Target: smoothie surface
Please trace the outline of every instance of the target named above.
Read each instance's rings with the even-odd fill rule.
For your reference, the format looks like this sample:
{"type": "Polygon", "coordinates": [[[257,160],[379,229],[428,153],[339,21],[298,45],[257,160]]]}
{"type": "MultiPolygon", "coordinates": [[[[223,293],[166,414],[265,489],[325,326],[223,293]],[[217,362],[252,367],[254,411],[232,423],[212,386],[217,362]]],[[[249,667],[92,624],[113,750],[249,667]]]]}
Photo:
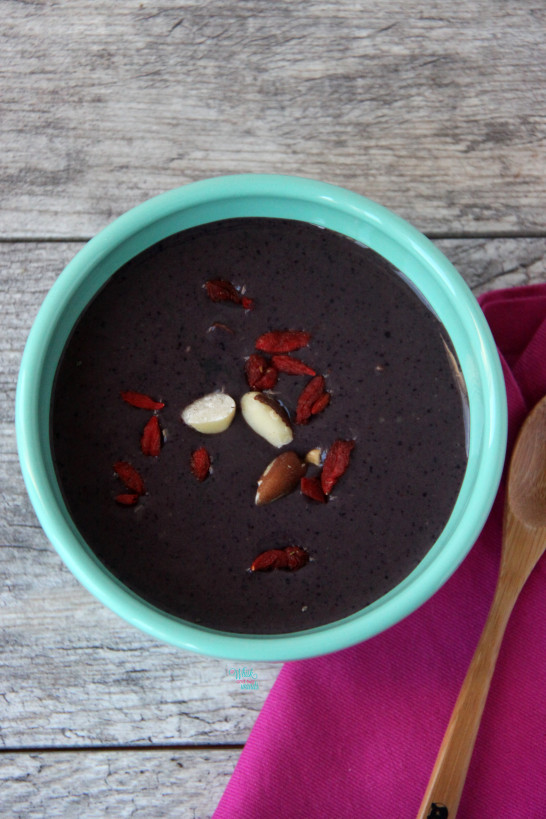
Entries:
{"type": "MultiPolygon", "coordinates": [[[[390,590],[414,569],[442,532],[456,500],[466,466],[465,431],[460,377],[445,329],[399,273],[377,253],[329,230],[290,220],[243,217],[182,231],[149,248],[114,274],[83,313],[66,346],[57,371],[51,406],[51,441],[56,471],[69,513],[92,550],[116,577],[156,607],[203,626],[239,633],[282,633],[310,628],[353,614],[390,590]],[[230,428],[216,435],[202,435],[182,422],[181,411],[199,397],[221,389],[237,401],[249,390],[244,365],[260,335],[280,328],[309,332],[309,345],[292,354],[324,376],[331,403],[305,424],[294,425],[294,441],[279,451],[251,430],[238,409],[230,428]],[[336,439],[355,441],[349,465],[324,504],[295,492],[266,505],[255,505],[257,482],[267,465],[281,452],[290,448],[302,456],[318,446],[324,453],[336,439]],[[159,457],[144,456],[140,447],[141,431],[153,412],[128,405],[119,395],[127,390],[140,392],[166,404],[156,412],[164,439],[159,457]],[[296,545],[308,551],[311,560],[298,571],[251,572],[249,566],[262,551],[296,545]],[[126,490],[112,467],[118,461],[130,462],[141,474],[147,491],[134,506],[121,506],[114,498],[126,490]],[[228,280],[253,300],[252,310],[231,302],[212,302],[203,285],[214,278],[228,280]],[[201,482],[190,471],[191,452],[205,445],[211,457],[211,473],[201,482]]],[[[281,373],[272,392],[294,419],[297,401],[310,376],[281,373]]],[[[319,475],[319,467],[309,466],[307,476],[319,475]]]]}

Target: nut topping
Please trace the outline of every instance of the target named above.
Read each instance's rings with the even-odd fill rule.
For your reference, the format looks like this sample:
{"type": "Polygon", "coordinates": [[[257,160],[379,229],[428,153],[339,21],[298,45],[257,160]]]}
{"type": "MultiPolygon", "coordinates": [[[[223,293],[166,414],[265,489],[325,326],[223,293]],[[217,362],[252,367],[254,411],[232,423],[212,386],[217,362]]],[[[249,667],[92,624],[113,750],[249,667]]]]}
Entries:
{"type": "Polygon", "coordinates": [[[318,446],[308,452],[305,457],[306,463],[311,464],[317,466],[321,466],[322,460],[322,451],[318,446]]]}
{"type": "Polygon", "coordinates": [[[181,416],[183,421],[198,432],[206,434],[213,434],[222,432],[229,427],[235,415],[236,405],[232,397],[222,392],[214,392],[195,400],[182,411],[181,416]]]}
{"type": "Polygon", "coordinates": [[[293,441],[293,433],[288,414],[279,402],[271,396],[255,391],[244,393],[241,399],[241,409],[243,417],[249,426],[258,434],[274,446],[279,448],[293,441]]]}
{"type": "Polygon", "coordinates": [[[276,457],[267,467],[258,481],[258,487],[255,499],[256,505],[264,505],[272,502],[294,491],[298,486],[301,479],[305,474],[307,466],[294,451],[285,451],[276,457]]]}

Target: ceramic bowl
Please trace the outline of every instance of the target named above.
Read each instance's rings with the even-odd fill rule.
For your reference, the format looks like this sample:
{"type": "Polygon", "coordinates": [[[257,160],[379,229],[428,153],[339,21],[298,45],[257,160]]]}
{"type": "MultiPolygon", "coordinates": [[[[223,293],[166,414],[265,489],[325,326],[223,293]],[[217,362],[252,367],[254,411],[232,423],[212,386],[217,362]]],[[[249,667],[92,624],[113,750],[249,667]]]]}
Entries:
{"type": "Polygon", "coordinates": [[[504,461],[507,419],[504,381],[494,341],[477,302],[458,272],[431,242],[401,218],[376,203],[344,189],[308,179],[273,175],[245,175],[215,178],[188,185],[153,198],[121,216],[89,242],[65,268],[44,301],[28,339],[21,366],[16,400],[16,427],[21,466],[29,495],[44,531],[66,565],[90,592],[124,619],[153,636],[181,648],[224,658],[248,660],[292,660],[331,652],[365,640],[395,624],[430,598],[455,571],[474,543],[488,515],[496,493],[504,461]],[[371,247],[398,268],[422,295],[448,331],[458,357],[468,392],[468,464],[455,507],[442,533],[423,560],[399,585],[358,613],[328,625],[283,635],[239,635],[198,627],[156,609],[122,585],[94,556],[71,521],[57,483],[49,442],[49,414],[53,379],[63,347],[80,313],[108,278],[124,263],[159,240],[186,228],[226,218],[248,216],[279,217],[301,220],[337,231],[371,247]]]}

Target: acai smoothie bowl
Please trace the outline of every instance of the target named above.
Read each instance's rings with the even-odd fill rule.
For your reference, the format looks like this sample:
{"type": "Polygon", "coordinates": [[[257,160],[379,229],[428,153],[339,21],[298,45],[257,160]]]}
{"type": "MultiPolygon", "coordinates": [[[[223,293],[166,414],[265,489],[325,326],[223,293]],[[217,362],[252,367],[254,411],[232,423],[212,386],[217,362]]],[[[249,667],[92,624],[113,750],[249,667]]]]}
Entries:
{"type": "Polygon", "coordinates": [[[308,179],[274,175],[240,175],[203,180],[157,196],[120,217],[89,242],[66,267],[47,296],[31,330],[22,361],[16,401],[16,425],[20,459],[28,493],[44,531],[66,565],[93,595],[136,627],[175,646],[219,657],[246,660],[289,660],[324,654],[358,643],[394,625],[431,597],[454,572],[475,542],[493,503],[505,458],[506,402],[502,372],[494,342],[479,306],[459,274],[432,243],[400,217],[364,197],[338,187],[308,179]]]}

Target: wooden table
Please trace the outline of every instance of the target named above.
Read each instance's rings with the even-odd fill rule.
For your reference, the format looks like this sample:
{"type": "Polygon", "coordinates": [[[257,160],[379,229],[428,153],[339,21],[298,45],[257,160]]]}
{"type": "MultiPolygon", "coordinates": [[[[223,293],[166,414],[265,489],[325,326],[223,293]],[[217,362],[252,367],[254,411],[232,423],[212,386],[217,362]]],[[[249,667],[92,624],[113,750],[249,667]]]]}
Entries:
{"type": "Polygon", "coordinates": [[[141,0],[73,0],[69,3],[3,0],[0,32],[1,306],[1,361],[0,428],[2,434],[0,540],[0,816],[5,817],[207,817],[212,814],[279,668],[276,664],[255,664],[259,689],[241,691],[225,671],[242,663],[202,658],[155,642],[120,620],[92,598],[66,570],[39,527],[24,488],[17,459],[13,420],[16,379],[25,339],[46,292],[65,265],[88,238],[128,208],[157,193],[204,177],[241,172],[280,172],[318,178],[353,189],[392,208],[432,238],[458,268],[476,294],[490,288],[546,280],[545,182],[546,18],[543,3],[529,0],[444,0],[396,2],[213,0],[201,3],[141,0]]]}

